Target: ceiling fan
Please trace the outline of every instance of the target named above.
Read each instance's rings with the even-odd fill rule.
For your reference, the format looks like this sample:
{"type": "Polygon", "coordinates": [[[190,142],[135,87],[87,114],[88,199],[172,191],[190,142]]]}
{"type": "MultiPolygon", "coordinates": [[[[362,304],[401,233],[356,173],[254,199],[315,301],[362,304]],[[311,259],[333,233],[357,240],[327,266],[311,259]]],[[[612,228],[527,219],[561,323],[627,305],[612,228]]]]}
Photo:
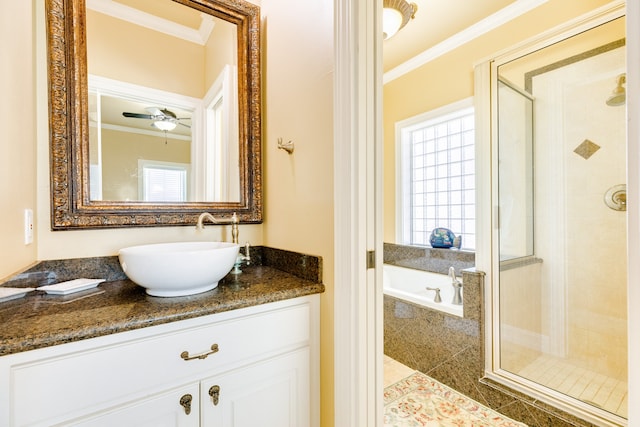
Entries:
{"type": "Polygon", "coordinates": [[[172,131],[178,124],[190,128],[191,126],[180,121],[182,120],[192,120],[188,117],[182,118],[178,118],[175,113],[165,108],[161,109],[157,107],[149,107],[144,109],[149,113],[145,114],[126,112],[122,113],[124,117],[144,119],[152,120],[151,126],[163,131],[172,131]]]}

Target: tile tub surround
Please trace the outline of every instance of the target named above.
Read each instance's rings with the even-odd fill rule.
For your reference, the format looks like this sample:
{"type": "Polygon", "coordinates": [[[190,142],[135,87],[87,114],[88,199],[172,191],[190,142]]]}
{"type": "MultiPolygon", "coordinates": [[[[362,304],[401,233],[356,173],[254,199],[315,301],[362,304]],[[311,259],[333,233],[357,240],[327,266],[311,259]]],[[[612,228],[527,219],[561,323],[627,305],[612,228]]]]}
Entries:
{"type": "Polygon", "coordinates": [[[236,309],[324,292],[324,285],[318,280],[307,280],[286,271],[302,271],[301,264],[314,271],[303,271],[310,277],[321,278],[321,258],[289,252],[255,247],[251,266],[244,266],[240,275],[227,275],[216,289],[192,296],[165,298],[148,296],[143,289],[118,273],[119,265],[116,257],[53,261],[38,264],[3,284],[5,286],[41,286],[54,275],[57,282],[80,277],[73,271],[80,272],[86,277],[107,277],[98,275],[109,271],[108,280],[95,289],[66,296],[54,296],[39,292],[33,292],[22,298],[0,303],[0,356],[60,344],[236,309]],[[280,268],[259,264],[272,258],[285,262],[280,268]],[[74,271],[72,265],[80,268],[74,271]],[[43,270],[43,265],[51,270],[43,270]]]}
{"type": "Polygon", "coordinates": [[[515,420],[525,423],[531,427],[566,427],[570,426],[591,427],[592,424],[507,387],[484,378],[484,316],[482,307],[484,283],[484,273],[471,269],[463,270],[464,290],[463,294],[464,318],[459,318],[402,301],[390,296],[384,296],[384,353],[399,362],[423,373],[475,400],[515,420]]]}
{"type": "Polygon", "coordinates": [[[400,245],[389,243],[384,243],[383,248],[383,262],[397,266],[429,271],[444,274],[448,273],[449,267],[453,266],[456,270],[456,274],[460,275],[460,270],[475,267],[475,253],[453,249],[445,249],[417,246],[400,245]]]}

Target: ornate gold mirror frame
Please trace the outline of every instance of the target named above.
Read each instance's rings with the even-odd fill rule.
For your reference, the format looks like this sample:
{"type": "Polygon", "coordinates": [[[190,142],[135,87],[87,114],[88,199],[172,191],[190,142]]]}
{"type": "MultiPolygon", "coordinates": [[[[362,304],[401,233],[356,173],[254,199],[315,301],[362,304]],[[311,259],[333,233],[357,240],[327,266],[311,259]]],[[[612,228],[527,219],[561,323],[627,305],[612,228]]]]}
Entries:
{"type": "Polygon", "coordinates": [[[88,127],[88,83],[87,78],[85,0],[46,0],[48,48],[51,202],[51,224],[53,230],[128,227],[166,226],[195,224],[200,213],[207,211],[215,215],[226,216],[236,212],[242,223],[258,223],[262,221],[261,122],[260,13],[259,6],[240,0],[172,0],[237,25],[238,57],[238,84],[240,163],[240,202],[203,202],[165,203],[151,202],[91,201],[89,196],[88,127]]]}

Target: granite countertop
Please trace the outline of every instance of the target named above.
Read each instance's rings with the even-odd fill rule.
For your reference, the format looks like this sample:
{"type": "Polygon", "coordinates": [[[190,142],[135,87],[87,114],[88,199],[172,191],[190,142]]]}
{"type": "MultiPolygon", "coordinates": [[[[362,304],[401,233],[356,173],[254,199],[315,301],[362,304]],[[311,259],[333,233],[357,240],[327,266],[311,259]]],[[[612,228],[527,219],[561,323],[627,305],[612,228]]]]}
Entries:
{"type": "Polygon", "coordinates": [[[228,275],[220,282],[218,287],[210,291],[192,296],[164,298],[148,296],[143,289],[127,279],[104,282],[94,289],[65,296],[48,295],[41,291],[30,292],[26,297],[0,303],[0,356],[151,326],[272,302],[324,292],[324,285],[316,281],[305,279],[270,266],[258,265],[243,268],[243,273],[239,275],[228,275]]]}

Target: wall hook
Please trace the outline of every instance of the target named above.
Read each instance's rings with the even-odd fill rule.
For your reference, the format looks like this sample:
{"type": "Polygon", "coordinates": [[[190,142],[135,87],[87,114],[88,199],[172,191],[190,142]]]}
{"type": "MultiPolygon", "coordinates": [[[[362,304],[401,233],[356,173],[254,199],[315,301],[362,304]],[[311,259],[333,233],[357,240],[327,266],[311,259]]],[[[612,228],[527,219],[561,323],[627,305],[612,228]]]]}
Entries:
{"type": "Polygon", "coordinates": [[[281,149],[285,150],[287,153],[292,154],[294,150],[294,143],[291,141],[286,142],[288,143],[284,143],[282,142],[282,138],[278,138],[278,148],[281,149]]]}

